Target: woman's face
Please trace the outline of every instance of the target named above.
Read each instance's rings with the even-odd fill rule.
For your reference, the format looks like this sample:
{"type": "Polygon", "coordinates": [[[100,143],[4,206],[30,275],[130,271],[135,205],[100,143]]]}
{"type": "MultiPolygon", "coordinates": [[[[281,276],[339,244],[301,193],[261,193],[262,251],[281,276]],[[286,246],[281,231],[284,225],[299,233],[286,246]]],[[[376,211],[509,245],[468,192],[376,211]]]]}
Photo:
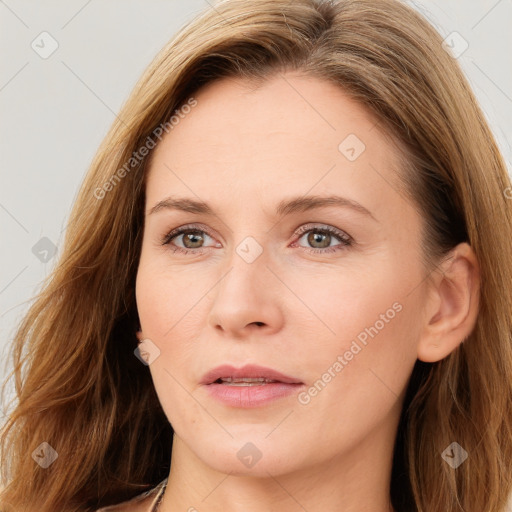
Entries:
{"type": "MultiPolygon", "coordinates": [[[[155,149],[147,181],[145,227],[136,285],[136,296],[145,350],[151,355],[149,368],[160,402],[180,442],[203,463],[222,472],[274,475],[348,457],[355,463],[362,456],[390,456],[406,385],[416,360],[425,291],[420,255],[421,216],[396,188],[398,154],[379,131],[373,118],[334,84],[290,73],[269,80],[256,90],[246,81],[226,79],[212,83],[196,95],[197,104],[187,110],[155,149]],[[204,375],[222,365],[259,365],[293,378],[296,384],[246,383],[203,384],[204,375]],[[166,236],[178,228],[187,228],[184,233],[166,236]]],[[[253,377],[269,375],[241,371],[253,377]]]]}

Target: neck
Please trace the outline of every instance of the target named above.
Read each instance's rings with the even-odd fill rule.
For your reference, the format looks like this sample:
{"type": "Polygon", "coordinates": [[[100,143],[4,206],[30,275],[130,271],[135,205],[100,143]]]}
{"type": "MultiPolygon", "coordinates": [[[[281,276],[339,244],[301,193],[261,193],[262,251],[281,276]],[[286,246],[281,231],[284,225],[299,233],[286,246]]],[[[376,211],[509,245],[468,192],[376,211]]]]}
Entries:
{"type": "Polygon", "coordinates": [[[157,512],[174,512],[178,510],[197,512],[206,509],[210,512],[260,512],[264,510],[279,510],[283,512],[295,512],[307,510],[326,510],[348,512],[393,512],[389,494],[396,424],[387,429],[379,428],[355,447],[326,461],[294,468],[284,473],[270,467],[266,468],[263,476],[240,474],[237,467],[226,471],[218,471],[205,464],[178,435],[174,434],[171,467],[167,487],[157,512]]]}

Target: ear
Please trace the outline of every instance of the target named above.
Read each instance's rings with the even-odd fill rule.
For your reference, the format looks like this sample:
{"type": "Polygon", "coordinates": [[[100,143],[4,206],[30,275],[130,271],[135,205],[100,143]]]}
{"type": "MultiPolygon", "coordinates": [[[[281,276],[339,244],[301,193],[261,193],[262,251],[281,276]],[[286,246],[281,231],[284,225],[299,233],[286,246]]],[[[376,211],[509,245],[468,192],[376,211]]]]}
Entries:
{"type": "Polygon", "coordinates": [[[139,342],[141,342],[144,338],[144,336],[143,336],[141,328],[139,328],[136,332],[136,336],[139,342]]]}
{"type": "Polygon", "coordinates": [[[418,343],[418,359],[425,362],[435,362],[443,359],[458,347],[471,333],[476,323],[479,307],[480,281],[480,270],[476,256],[470,245],[464,242],[456,246],[445,259],[438,270],[429,279],[429,287],[428,298],[425,310],[424,323],[418,343]]]}

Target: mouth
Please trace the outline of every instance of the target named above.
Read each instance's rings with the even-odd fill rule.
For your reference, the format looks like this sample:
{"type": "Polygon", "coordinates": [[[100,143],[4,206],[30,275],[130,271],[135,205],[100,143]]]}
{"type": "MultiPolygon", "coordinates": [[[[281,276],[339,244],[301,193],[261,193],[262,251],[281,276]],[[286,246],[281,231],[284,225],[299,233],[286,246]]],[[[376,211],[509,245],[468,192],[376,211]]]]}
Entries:
{"type": "Polygon", "coordinates": [[[247,378],[242,378],[236,379],[230,377],[226,378],[220,378],[213,382],[216,384],[225,384],[235,386],[247,386],[264,385],[266,384],[279,382],[281,381],[272,380],[261,378],[253,378],[255,379],[247,378]]]}
{"type": "Polygon", "coordinates": [[[211,397],[228,407],[241,408],[251,408],[264,406],[279,399],[291,398],[299,389],[304,387],[304,383],[298,379],[269,368],[252,365],[248,365],[238,369],[229,365],[223,365],[212,370],[205,375],[201,381],[211,397]]]}
{"type": "Polygon", "coordinates": [[[238,369],[230,365],[223,365],[215,368],[205,374],[200,383],[205,385],[218,384],[234,386],[258,386],[278,383],[291,384],[304,384],[299,379],[284,374],[276,370],[262,366],[252,365],[247,365],[238,369]]]}

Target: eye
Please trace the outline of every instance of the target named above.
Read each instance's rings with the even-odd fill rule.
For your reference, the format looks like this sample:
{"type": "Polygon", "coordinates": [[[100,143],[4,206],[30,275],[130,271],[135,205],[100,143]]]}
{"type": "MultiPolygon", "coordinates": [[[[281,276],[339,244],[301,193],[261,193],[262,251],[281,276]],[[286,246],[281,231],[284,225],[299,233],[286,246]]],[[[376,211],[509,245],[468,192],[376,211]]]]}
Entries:
{"type": "Polygon", "coordinates": [[[342,231],[330,226],[325,226],[321,227],[317,226],[306,225],[299,228],[297,234],[301,236],[298,241],[305,238],[306,243],[310,244],[312,247],[307,247],[301,244],[299,246],[313,253],[322,253],[333,252],[345,249],[353,244],[352,238],[342,231]],[[335,238],[341,243],[337,245],[331,245],[335,238]]]}
{"type": "MultiPolygon", "coordinates": [[[[201,254],[204,247],[204,242],[206,238],[213,238],[204,230],[192,225],[186,225],[171,231],[165,235],[161,241],[162,245],[171,245],[173,252],[185,253],[190,253],[194,252],[198,254],[201,254]],[[171,243],[174,239],[179,240],[181,237],[181,246],[171,243]]],[[[217,243],[213,246],[220,247],[220,243],[217,243]]]]}
{"type": "MultiPolygon", "coordinates": [[[[298,245],[307,251],[320,254],[337,251],[345,249],[353,244],[352,238],[342,231],[330,226],[317,226],[309,224],[301,227],[294,235],[301,235],[298,241],[305,238],[306,242],[314,247],[307,247],[301,244],[298,245]],[[336,245],[330,244],[337,239],[340,243],[336,245]]],[[[166,234],[161,241],[161,245],[169,245],[172,249],[173,253],[177,253],[190,254],[188,253],[202,254],[204,249],[208,247],[204,245],[206,238],[214,239],[206,230],[202,229],[195,225],[185,225],[166,234]],[[177,240],[177,244],[172,241],[177,240]]],[[[209,247],[221,247],[220,243],[216,242],[209,247]]],[[[296,246],[296,241],[292,246],[296,246]]]]}

